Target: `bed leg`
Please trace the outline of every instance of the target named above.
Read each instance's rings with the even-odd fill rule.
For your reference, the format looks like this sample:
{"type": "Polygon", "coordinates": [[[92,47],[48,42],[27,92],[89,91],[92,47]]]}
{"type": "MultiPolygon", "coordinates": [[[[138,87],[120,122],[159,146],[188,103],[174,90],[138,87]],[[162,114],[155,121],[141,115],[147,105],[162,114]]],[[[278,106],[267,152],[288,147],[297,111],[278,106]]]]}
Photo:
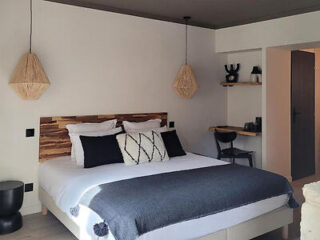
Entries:
{"type": "Polygon", "coordinates": [[[288,232],[289,234],[288,229],[289,231],[288,226],[289,225],[286,225],[282,227],[282,239],[283,239],[287,240],[288,238],[288,234],[289,236],[288,232]]]}
{"type": "Polygon", "coordinates": [[[46,206],[42,205],[42,215],[47,215],[48,214],[48,210],[46,206]]]}

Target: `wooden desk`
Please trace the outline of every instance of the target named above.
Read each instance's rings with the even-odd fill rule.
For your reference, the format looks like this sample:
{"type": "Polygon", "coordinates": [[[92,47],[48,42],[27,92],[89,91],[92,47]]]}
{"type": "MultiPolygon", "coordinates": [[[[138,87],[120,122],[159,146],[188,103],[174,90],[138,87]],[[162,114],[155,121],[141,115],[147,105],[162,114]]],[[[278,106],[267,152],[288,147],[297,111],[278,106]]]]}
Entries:
{"type": "Polygon", "coordinates": [[[243,127],[228,126],[226,127],[209,127],[209,131],[213,131],[217,130],[223,132],[235,132],[240,135],[251,136],[257,136],[261,134],[258,132],[252,132],[243,130],[243,127]]]}

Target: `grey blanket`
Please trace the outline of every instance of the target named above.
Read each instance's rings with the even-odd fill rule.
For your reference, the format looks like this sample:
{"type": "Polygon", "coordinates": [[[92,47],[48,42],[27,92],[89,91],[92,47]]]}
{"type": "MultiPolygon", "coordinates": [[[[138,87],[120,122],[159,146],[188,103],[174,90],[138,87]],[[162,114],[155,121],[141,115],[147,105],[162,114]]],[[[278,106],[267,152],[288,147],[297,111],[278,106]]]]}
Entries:
{"type": "Polygon", "coordinates": [[[108,227],[117,240],[134,240],[139,236],[150,231],[183,221],[199,218],[259,201],[284,194],[289,194],[289,200],[288,205],[292,208],[299,207],[292,197],[293,191],[286,178],[266,171],[235,165],[234,164],[173,172],[130,179],[109,183],[103,184],[92,189],[85,193],[80,202],[87,206],[98,214],[106,222],[95,226],[95,231],[97,235],[103,235],[107,233],[108,227]]]}

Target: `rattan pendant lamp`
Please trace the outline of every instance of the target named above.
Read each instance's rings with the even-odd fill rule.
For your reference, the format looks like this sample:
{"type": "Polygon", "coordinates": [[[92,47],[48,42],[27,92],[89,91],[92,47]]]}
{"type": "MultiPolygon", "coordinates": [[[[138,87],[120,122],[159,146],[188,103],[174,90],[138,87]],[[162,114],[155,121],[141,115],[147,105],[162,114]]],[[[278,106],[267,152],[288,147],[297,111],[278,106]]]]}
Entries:
{"type": "Polygon", "coordinates": [[[43,69],[39,60],[36,55],[32,53],[32,0],[30,0],[30,45],[29,52],[23,56],[20,61],[16,68],[14,73],[9,83],[9,84],[17,93],[22,99],[27,100],[35,100],[39,98],[43,93],[50,85],[50,83],[43,69]]]}
{"type": "Polygon", "coordinates": [[[173,85],[173,87],[178,95],[182,98],[192,98],[193,96],[199,88],[199,86],[196,79],[194,74],[193,73],[190,65],[189,65],[187,60],[188,56],[188,21],[189,21],[191,17],[185,16],[187,17],[184,17],[186,28],[186,48],[185,63],[180,69],[173,85]]]}

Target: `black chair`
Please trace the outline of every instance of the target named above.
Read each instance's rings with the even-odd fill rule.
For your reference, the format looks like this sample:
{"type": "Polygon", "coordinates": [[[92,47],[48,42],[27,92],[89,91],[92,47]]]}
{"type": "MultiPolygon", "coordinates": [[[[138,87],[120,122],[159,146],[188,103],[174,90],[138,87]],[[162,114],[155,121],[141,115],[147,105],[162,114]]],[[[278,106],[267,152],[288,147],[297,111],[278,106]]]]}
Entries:
{"type": "Polygon", "coordinates": [[[215,131],[214,136],[215,134],[215,139],[217,147],[218,153],[217,159],[226,158],[231,158],[234,165],[236,157],[237,158],[247,158],[249,162],[250,167],[253,167],[252,155],[253,151],[247,151],[236,148],[233,147],[233,142],[236,138],[238,133],[234,132],[223,132],[215,131]],[[218,142],[226,143],[230,143],[230,148],[221,149],[220,143],[218,142]]]}

